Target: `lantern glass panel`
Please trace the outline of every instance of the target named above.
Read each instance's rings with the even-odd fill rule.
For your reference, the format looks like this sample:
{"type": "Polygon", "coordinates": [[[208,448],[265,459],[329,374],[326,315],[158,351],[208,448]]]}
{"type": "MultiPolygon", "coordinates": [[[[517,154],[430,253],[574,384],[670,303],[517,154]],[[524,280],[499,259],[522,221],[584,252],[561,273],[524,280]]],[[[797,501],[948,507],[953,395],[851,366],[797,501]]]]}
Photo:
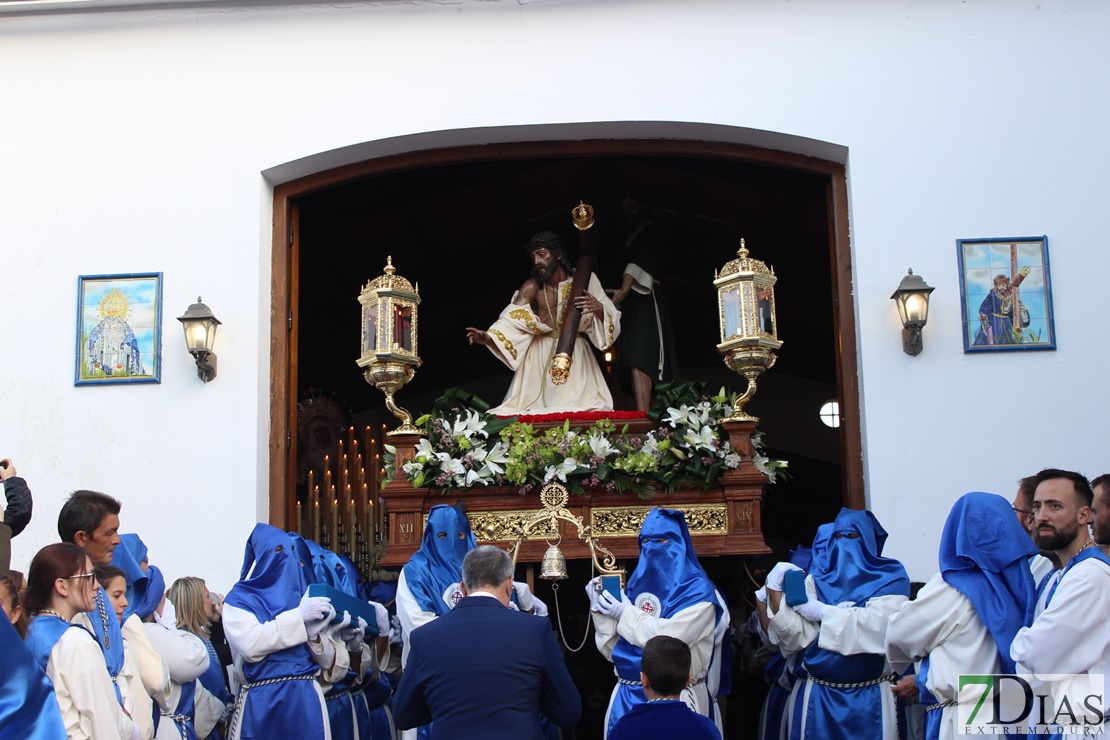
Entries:
{"type": "Polygon", "coordinates": [[[720,295],[721,299],[722,321],[722,341],[726,341],[730,337],[739,335],[741,326],[740,299],[738,287],[722,291],[720,295]]]}
{"type": "Polygon", "coordinates": [[[759,326],[762,333],[773,337],[777,337],[777,331],[772,288],[768,287],[759,290],[757,301],[759,326]]]}
{"type": "Polygon", "coordinates": [[[363,343],[363,354],[372,353],[376,351],[378,346],[378,307],[376,303],[363,306],[363,322],[364,326],[363,343]]]}
{"type": "Polygon", "coordinates": [[[913,292],[904,297],[905,306],[904,313],[902,317],[904,323],[911,323],[920,325],[924,325],[927,321],[928,307],[928,300],[926,294],[919,292],[913,292]]]}
{"type": "Polygon", "coordinates": [[[413,352],[413,306],[399,303],[393,305],[394,326],[393,337],[394,347],[409,352],[413,352]]]}
{"type": "Polygon", "coordinates": [[[183,326],[189,352],[211,352],[214,345],[214,339],[216,324],[209,320],[195,320],[185,322],[183,326]]]}

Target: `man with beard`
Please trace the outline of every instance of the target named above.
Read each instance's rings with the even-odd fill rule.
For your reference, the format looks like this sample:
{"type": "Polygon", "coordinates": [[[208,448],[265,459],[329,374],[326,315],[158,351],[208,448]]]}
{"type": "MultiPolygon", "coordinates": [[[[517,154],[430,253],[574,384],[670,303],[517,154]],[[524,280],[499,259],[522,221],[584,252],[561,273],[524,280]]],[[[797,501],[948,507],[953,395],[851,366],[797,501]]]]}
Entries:
{"type": "Polygon", "coordinates": [[[1090,527],[1093,540],[1105,553],[1110,547],[1110,474],[1103,474],[1091,480],[1091,486],[1093,493],[1090,527]]]}
{"type": "Polygon", "coordinates": [[[612,397],[589,343],[602,350],[610,347],[619,335],[621,314],[606,295],[596,275],[591,275],[588,289],[577,296],[571,296],[573,270],[558,236],[551,232],[539,232],[526,243],[526,250],[532,263],[532,277],[526,280],[494,324],[486,331],[467,326],[469,343],[485,345],[516,374],[501,406],[491,409],[490,413],[505,416],[516,414],[613,409],[612,397]],[[564,384],[556,385],[551,378],[550,367],[566,315],[572,302],[582,313],[570,376],[564,384]]]}
{"type": "MultiPolygon", "coordinates": [[[[1047,468],[1038,474],[1033,506],[1036,543],[1040,549],[1054,551],[1064,567],[1053,575],[1045,584],[1032,625],[1018,630],[1010,651],[1020,673],[1047,674],[1110,674],[1110,630],[1105,629],[1110,617],[1110,560],[1090,539],[1088,530],[1093,494],[1087,479],[1079,473],[1047,468]]],[[[1045,685],[1058,706],[1061,697],[1059,684],[1045,685]]],[[[1105,712],[1107,705],[1105,698],[1101,707],[1105,712]]],[[[1034,686],[1036,693],[1045,693],[1034,686]]]]}
{"type": "Polygon", "coordinates": [[[1024,266],[1019,273],[1019,278],[1012,285],[1009,277],[1000,273],[993,280],[993,288],[983,300],[979,309],[979,317],[981,325],[974,338],[973,345],[1002,345],[1017,344],[1023,328],[1030,325],[1029,313],[1024,304],[1018,301],[1018,309],[1019,321],[1015,321],[1012,290],[1031,270],[1024,266]]]}
{"type": "MultiPolygon", "coordinates": [[[[1035,490],[1038,482],[1036,476],[1028,476],[1019,480],[1019,487],[1014,500],[1011,506],[1020,524],[1034,542],[1036,541],[1034,518],[1032,511],[1035,490]]],[[[1056,556],[1053,551],[1043,551],[1029,559],[1029,564],[1034,580],[1034,585],[1038,586],[1047,579],[1051,572],[1060,567],[1060,563],[1055,560],[1056,556]]]]}

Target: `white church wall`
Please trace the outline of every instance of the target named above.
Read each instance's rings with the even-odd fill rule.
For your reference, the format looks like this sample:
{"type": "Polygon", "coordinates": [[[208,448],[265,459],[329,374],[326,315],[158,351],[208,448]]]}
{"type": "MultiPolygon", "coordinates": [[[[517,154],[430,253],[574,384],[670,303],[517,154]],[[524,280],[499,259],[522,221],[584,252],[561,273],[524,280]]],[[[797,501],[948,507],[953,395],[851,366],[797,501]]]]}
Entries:
{"type": "Polygon", "coordinates": [[[1103,42],[1110,6],[1076,0],[1042,4],[1000,2],[630,2],[477,2],[251,8],[209,7],[0,18],[0,239],[0,338],[5,380],[0,398],[0,456],[12,457],[36,494],[36,518],[15,544],[15,568],[55,537],[56,513],[66,493],[81,486],[106,491],[124,500],[123,530],[140,532],[170,577],[198,573],[223,590],[237,578],[243,540],[267,507],[271,186],[323,151],[347,162],[361,143],[459,129],[630,121],[694,122],[802,137],[848,149],[854,296],[858,326],[866,480],[869,503],[891,534],[888,547],[922,581],[934,570],[938,534],[950,502],[968,489],[1012,494],[1016,479],[1048,465],[1104,473],[1096,442],[1108,404],[1097,372],[1109,353],[1084,297],[1098,292],[1110,261],[1102,247],[1107,154],[1096,138],[1110,110],[1102,90],[1110,56],[1103,42]],[[985,356],[962,353],[955,238],[1042,235],[1049,235],[1058,351],[985,356]],[[163,383],[132,387],[73,387],[76,275],[136,271],[164,272],[163,383]],[[200,294],[224,323],[218,335],[219,377],[205,385],[197,378],[175,319],[200,294]],[[936,288],[920,357],[903,355],[891,293],[910,266],[936,288]]]}

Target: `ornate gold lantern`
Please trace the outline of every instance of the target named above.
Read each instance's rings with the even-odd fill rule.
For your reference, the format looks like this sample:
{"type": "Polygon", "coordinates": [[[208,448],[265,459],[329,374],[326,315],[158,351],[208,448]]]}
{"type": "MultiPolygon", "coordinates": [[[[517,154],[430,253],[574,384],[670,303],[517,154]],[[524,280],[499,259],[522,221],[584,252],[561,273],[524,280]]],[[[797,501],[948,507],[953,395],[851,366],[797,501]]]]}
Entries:
{"type": "Polygon", "coordinates": [[[408,280],[397,274],[389,255],[383,274],[367,283],[358,297],[362,312],[362,355],[357,361],[358,366],[365,368],[364,375],[367,381],[385,394],[387,408],[402,421],[401,426],[387,434],[421,433],[413,424],[411,414],[394,403],[393,395],[411,380],[420,361],[418,354],[418,316],[417,307],[420,302],[419,291],[408,280]]]}
{"type": "Polygon", "coordinates": [[[735,400],[733,413],[724,421],[759,421],[754,417],[744,412],[743,407],[756,392],[756,378],[764,371],[773,366],[777,358],[774,351],[783,345],[777,336],[777,324],[773,286],[777,280],[773,270],[761,261],[749,258],[745,240],[741,239],[737,258],[727,263],[713,279],[718,291],[721,344],[716,347],[725,357],[726,366],[747,378],[748,386],[744,393],[735,400]]]}

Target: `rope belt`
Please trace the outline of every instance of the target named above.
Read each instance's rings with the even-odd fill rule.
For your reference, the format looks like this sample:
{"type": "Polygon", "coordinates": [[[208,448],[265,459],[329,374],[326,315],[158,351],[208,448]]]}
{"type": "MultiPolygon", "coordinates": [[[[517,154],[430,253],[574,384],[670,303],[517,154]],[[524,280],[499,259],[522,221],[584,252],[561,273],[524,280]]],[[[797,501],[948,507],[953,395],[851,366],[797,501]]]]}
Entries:
{"type": "Polygon", "coordinates": [[[187,736],[186,726],[194,721],[193,718],[187,715],[176,713],[171,713],[161,709],[161,716],[173,722],[178,730],[180,737],[184,740],[187,736]]]}
{"type": "Polygon", "coordinates": [[[925,709],[926,713],[951,706],[958,706],[958,700],[949,700],[947,701],[926,705],[925,709]]]}
{"type": "Polygon", "coordinates": [[[310,680],[316,680],[319,675],[319,670],[313,674],[277,677],[250,683],[241,684],[236,698],[235,707],[229,723],[233,734],[229,735],[228,740],[237,740],[239,731],[237,725],[238,716],[243,707],[247,693],[252,689],[260,687],[289,681],[310,680]]]}
{"type": "Polygon", "coordinates": [[[325,697],[325,701],[329,702],[340,698],[352,695],[354,692],[354,690],[350,688],[342,690],[336,691],[333,693],[328,693],[325,697]]]}
{"type": "MultiPolygon", "coordinates": [[[[618,683],[630,686],[638,687],[642,686],[641,681],[633,681],[617,676],[618,683]]],[[[706,682],[706,676],[701,677],[693,680],[687,685],[688,688],[696,686],[706,682]]]]}
{"type": "Polygon", "coordinates": [[[867,681],[855,683],[845,683],[831,682],[820,679],[810,675],[809,679],[818,684],[824,686],[837,689],[853,689],[874,686],[887,682],[894,683],[898,678],[896,674],[892,673],[883,675],[877,678],[867,681]]]}

